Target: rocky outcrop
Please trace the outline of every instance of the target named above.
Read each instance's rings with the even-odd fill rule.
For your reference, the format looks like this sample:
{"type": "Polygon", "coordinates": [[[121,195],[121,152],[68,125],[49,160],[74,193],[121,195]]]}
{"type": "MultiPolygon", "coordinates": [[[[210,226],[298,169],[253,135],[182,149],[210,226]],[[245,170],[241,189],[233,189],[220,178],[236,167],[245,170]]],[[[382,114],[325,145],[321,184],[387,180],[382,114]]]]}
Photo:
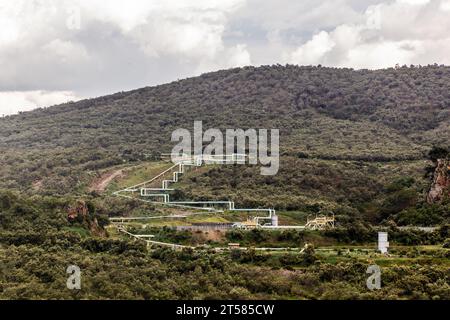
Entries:
{"type": "Polygon", "coordinates": [[[68,208],[68,218],[69,222],[77,222],[81,224],[93,234],[91,235],[103,237],[106,236],[106,232],[99,224],[96,217],[89,213],[89,209],[85,201],[80,200],[68,208]]]}
{"type": "Polygon", "coordinates": [[[87,218],[89,211],[87,206],[85,202],[80,200],[75,204],[71,205],[68,209],[68,220],[70,221],[74,221],[78,220],[81,222],[85,219],[87,218]]]}
{"type": "Polygon", "coordinates": [[[431,204],[434,203],[438,203],[442,201],[446,196],[450,196],[450,159],[438,159],[436,168],[434,173],[433,180],[432,184],[427,196],[427,202],[431,204]]]}

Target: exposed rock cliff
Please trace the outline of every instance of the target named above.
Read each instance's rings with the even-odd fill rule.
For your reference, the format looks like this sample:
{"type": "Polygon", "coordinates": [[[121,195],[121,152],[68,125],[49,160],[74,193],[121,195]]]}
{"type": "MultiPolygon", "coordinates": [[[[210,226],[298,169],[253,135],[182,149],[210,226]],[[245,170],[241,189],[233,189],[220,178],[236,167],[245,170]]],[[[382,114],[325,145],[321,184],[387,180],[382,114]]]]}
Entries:
{"type": "Polygon", "coordinates": [[[450,159],[438,159],[436,168],[434,173],[433,180],[430,190],[428,193],[427,198],[428,203],[437,203],[443,200],[444,196],[450,196],[450,159]]]}
{"type": "Polygon", "coordinates": [[[76,222],[80,223],[86,227],[90,231],[92,235],[103,237],[106,236],[106,232],[99,224],[96,217],[90,214],[88,206],[84,201],[80,200],[75,204],[68,208],[68,220],[71,222],[76,222]]]}

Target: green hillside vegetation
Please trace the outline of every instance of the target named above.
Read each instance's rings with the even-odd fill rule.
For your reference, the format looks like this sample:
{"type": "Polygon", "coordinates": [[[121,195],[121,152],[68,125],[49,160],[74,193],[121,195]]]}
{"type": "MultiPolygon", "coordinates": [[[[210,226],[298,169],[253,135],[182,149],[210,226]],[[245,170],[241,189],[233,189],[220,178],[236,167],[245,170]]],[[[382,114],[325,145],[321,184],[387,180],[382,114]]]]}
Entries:
{"type": "MultiPolygon", "coordinates": [[[[420,232],[391,230],[393,248],[389,258],[374,252],[373,245],[363,245],[365,241],[373,242],[374,232],[357,226],[353,229],[337,229],[324,234],[295,232],[270,233],[266,232],[230,233],[227,237],[229,241],[240,239],[246,244],[263,243],[270,240],[291,243],[302,243],[313,238],[335,243],[333,247],[325,250],[311,248],[306,254],[283,252],[272,254],[251,250],[244,252],[234,251],[218,254],[202,250],[177,252],[167,249],[159,249],[148,252],[142,242],[132,242],[126,239],[109,239],[80,235],[79,228],[84,226],[67,222],[65,209],[66,202],[47,197],[40,200],[36,198],[27,199],[8,192],[0,192],[0,257],[2,262],[0,276],[0,299],[240,299],[450,299],[449,275],[450,249],[443,248],[442,241],[450,236],[449,227],[444,227],[432,234],[420,232]],[[378,263],[383,269],[383,288],[378,291],[369,291],[365,285],[367,265],[378,263]],[[77,264],[82,270],[82,291],[66,290],[66,269],[69,264],[77,264]],[[421,244],[419,247],[402,246],[401,244],[421,244]]],[[[189,234],[159,229],[164,238],[183,242],[189,234]]]]}
{"type": "Polygon", "coordinates": [[[450,199],[446,197],[439,203],[429,205],[426,201],[437,159],[449,157],[450,150],[450,67],[436,66],[395,68],[376,71],[275,65],[224,70],[163,85],[55,106],[0,118],[0,299],[96,299],[390,299],[450,299],[449,250],[450,199]],[[337,229],[324,231],[252,231],[232,230],[218,234],[178,231],[168,227],[201,222],[232,222],[247,219],[243,214],[194,215],[178,220],[131,224],[129,229],[136,233],[153,233],[156,240],[181,244],[208,246],[202,249],[175,252],[165,249],[147,250],[143,242],[133,241],[110,225],[107,217],[175,214],[187,211],[113,196],[113,192],[151,178],[171,164],[161,162],[160,154],[170,152],[173,146],[170,140],[172,131],[179,128],[192,129],[195,120],[203,120],[203,128],[275,128],[280,129],[280,170],[276,176],[261,176],[258,166],[241,165],[209,166],[188,172],[175,187],[172,198],[190,200],[234,200],[237,207],[275,208],[283,224],[303,224],[309,215],[336,213],[337,229]],[[83,269],[83,290],[76,292],[65,289],[68,264],[77,264],[83,269]],[[380,291],[369,291],[365,284],[367,266],[376,263],[383,268],[383,285],[380,291]],[[389,230],[390,257],[375,252],[376,233],[380,230],[389,230]],[[86,205],[87,213],[68,220],[68,213],[78,202],[86,205]],[[236,242],[251,249],[213,252],[214,247],[225,247],[231,242],[236,242]],[[263,252],[252,249],[261,246],[283,248],[280,252],[263,252]],[[431,233],[402,226],[436,227],[431,233]],[[302,254],[286,247],[302,248],[307,243],[312,245],[302,254]]]}
{"type": "Polygon", "coordinates": [[[450,68],[437,66],[388,69],[375,71],[277,65],[279,66],[248,67],[210,73],[197,77],[155,87],[145,88],[24,113],[0,119],[1,187],[33,191],[33,184],[42,192],[57,194],[79,191],[89,178],[86,171],[94,171],[129,162],[152,159],[159,152],[169,152],[173,146],[170,141],[171,132],[177,128],[192,128],[194,120],[203,120],[205,128],[277,128],[281,130],[281,151],[287,155],[375,161],[422,159],[432,145],[447,145],[450,140],[449,120],[450,88],[450,68]]]}
{"type": "Polygon", "coordinates": [[[280,172],[274,176],[262,176],[258,174],[258,167],[226,166],[215,167],[205,172],[190,171],[181,182],[175,185],[179,190],[176,195],[181,199],[195,199],[204,200],[208,199],[223,200],[232,199],[240,207],[270,207],[284,211],[298,211],[313,215],[322,211],[336,213],[341,223],[359,220],[376,224],[393,220],[402,225],[435,225],[449,220],[449,204],[430,206],[424,202],[430,183],[425,174],[426,161],[369,162],[357,161],[342,161],[307,159],[302,159],[291,157],[282,157],[280,164],[280,172]],[[411,221],[404,218],[412,212],[422,212],[422,208],[426,208],[427,212],[411,221]]]}

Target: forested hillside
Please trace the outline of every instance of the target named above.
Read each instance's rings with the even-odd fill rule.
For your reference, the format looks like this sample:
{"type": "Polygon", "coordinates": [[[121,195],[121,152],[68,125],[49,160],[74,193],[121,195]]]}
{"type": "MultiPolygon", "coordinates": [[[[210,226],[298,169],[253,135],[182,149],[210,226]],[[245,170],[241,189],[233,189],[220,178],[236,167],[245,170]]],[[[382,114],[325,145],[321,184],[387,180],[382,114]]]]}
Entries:
{"type": "Polygon", "coordinates": [[[450,68],[440,66],[406,67],[373,71],[316,67],[279,66],[248,67],[216,72],[155,87],[151,87],[47,108],[0,119],[0,177],[0,187],[28,189],[33,186],[38,190],[59,194],[81,189],[88,179],[86,172],[128,162],[148,159],[160,152],[171,152],[170,134],[179,127],[192,128],[194,120],[204,120],[204,128],[279,128],[281,132],[281,148],[284,155],[338,159],[378,161],[414,159],[422,159],[432,145],[448,145],[450,140],[450,68]]]}
{"type": "MultiPolygon", "coordinates": [[[[0,299],[338,299],[450,299],[449,271],[450,239],[450,200],[448,195],[450,150],[450,67],[437,66],[396,68],[376,71],[276,65],[225,70],[167,84],[37,110],[0,119],[0,299]],[[195,120],[203,120],[203,128],[253,128],[280,129],[281,156],[279,173],[274,176],[261,176],[257,166],[211,165],[187,172],[175,187],[173,198],[203,200],[234,200],[237,207],[276,209],[282,223],[291,221],[303,225],[307,216],[334,212],[337,228],[323,231],[254,229],[250,231],[231,229],[219,235],[175,230],[166,225],[134,226],[135,232],[153,232],[157,240],[188,245],[204,240],[206,247],[178,252],[159,248],[148,250],[143,243],[132,241],[110,225],[108,217],[117,216],[156,214],[173,209],[112,196],[113,192],[153,177],[169,164],[158,161],[159,154],[172,151],[171,132],[178,128],[192,129],[195,120]],[[77,264],[83,271],[83,290],[73,291],[66,289],[67,264],[77,264]],[[383,288],[377,292],[366,288],[367,266],[375,264],[383,268],[383,288]],[[378,230],[389,231],[389,257],[374,251],[378,230]],[[211,246],[227,246],[228,242],[243,244],[250,250],[212,251],[211,246]],[[256,246],[282,247],[283,251],[268,253],[254,250],[256,246]],[[306,250],[301,252],[291,251],[291,247],[306,250]]],[[[209,215],[204,219],[220,219],[209,215]]]]}
{"type": "MultiPolygon", "coordinates": [[[[276,232],[254,230],[250,232],[232,231],[227,234],[228,240],[256,244],[271,242],[286,242],[292,245],[303,246],[306,241],[325,241],[340,245],[335,248],[319,252],[312,248],[305,255],[297,252],[264,253],[253,250],[245,251],[237,250],[220,254],[205,250],[186,250],[179,252],[168,249],[158,249],[147,251],[143,242],[135,242],[130,240],[93,237],[82,225],[68,221],[64,209],[71,200],[52,197],[35,197],[28,199],[6,192],[0,192],[0,299],[446,299],[450,299],[449,273],[450,241],[450,228],[445,226],[432,233],[389,229],[390,241],[398,247],[391,249],[389,258],[372,252],[368,255],[354,244],[374,243],[377,231],[357,224],[347,230],[340,228],[323,233],[287,230],[276,232]],[[374,263],[383,267],[383,286],[381,290],[369,291],[366,286],[367,266],[374,263]],[[68,290],[66,286],[67,276],[66,269],[69,264],[77,264],[82,270],[82,290],[68,290]]],[[[176,234],[172,235],[179,239],[186,238],[186,234],[176,234]]],[[[101,215],[91,211],[92,218],[100,219],[101,215]]],[[[165,227],[160,232],[170,233],[165,227]]]]}

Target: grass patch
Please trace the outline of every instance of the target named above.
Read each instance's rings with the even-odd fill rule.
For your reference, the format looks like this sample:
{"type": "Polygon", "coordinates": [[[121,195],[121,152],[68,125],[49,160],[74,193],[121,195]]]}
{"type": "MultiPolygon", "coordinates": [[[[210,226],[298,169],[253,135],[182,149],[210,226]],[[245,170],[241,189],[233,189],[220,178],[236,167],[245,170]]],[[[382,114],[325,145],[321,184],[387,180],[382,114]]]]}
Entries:
{"type": "Polygon", "coordinates": [[[63,227],[63,231],[64,230],[75,233],[79,234],[82,238],[86,238],[90,236],[90,232],[87,230],[81,227],[63,227]]]}

